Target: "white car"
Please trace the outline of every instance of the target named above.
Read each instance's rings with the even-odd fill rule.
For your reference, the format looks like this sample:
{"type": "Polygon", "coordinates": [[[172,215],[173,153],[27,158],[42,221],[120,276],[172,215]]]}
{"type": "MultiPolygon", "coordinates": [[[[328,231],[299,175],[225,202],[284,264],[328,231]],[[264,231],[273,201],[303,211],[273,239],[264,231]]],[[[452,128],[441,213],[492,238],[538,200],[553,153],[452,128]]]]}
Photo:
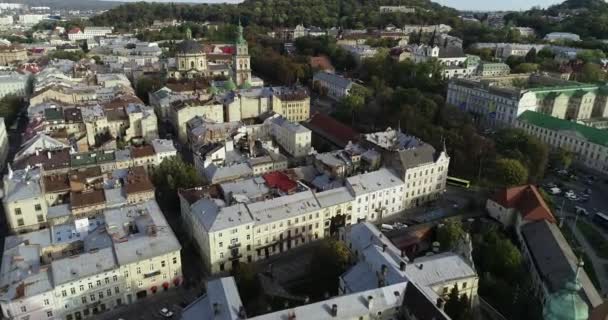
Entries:
{"type": "Polygon", "coordinates": [[[166,308],[162,308],[159,312],[164,318],[170,318],[175,314],[167,308],[165,307],[166,308]]]}
{"type": "Polygon", "coordinates": [[[556,187],[553,187],[549,190],[551,194],[556,195],[561,193],[561,189],[560,189],[556,187]]]}
{"type": "Polygon", "coordinates": [[[576,211],[576,214],[581,214],[587,216],[589,215],[588,211],[584,208],[577,206],[575,207],[576,211]]]}

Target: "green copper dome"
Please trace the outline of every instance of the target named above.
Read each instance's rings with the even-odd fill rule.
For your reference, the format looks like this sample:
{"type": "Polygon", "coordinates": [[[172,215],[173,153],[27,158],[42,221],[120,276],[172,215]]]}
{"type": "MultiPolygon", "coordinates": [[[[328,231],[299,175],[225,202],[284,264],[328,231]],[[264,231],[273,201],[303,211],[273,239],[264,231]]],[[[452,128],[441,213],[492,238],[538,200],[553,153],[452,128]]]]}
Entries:
{"type": "Polygon", "coordinates": [[[582,266],[582,262],[580,262],[576,277],[572,280],[567,282],[563,288],[549,297],[544,305],[543,316],[544,320],[587,320],[589,316],[588,306],[579,293],[581,286],[578,280],[578,274],[582,266]]]}
{"type": "Polygon", "coordinates": [[[236,89],[237,88],[236,85],[232,79],[233,78],[229,78],[224,84],[224,88],[229,91],[232,91],[236,89]]]}
{"type": "Polygon", "coordinates": [[[245,81],[240,87],[242,89],[250,89],[252,86],[250,82],[249,81],[245,81]]]}

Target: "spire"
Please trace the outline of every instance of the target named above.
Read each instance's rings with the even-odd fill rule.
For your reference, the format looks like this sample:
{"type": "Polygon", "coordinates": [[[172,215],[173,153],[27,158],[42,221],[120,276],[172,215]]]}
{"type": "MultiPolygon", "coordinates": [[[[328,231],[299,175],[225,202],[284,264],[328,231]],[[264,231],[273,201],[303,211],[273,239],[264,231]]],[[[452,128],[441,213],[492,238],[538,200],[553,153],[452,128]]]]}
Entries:
{"type": "Polygon", "coordinates": [[[578,281],[581,269],[584,267],[584,262],[583,260],[579,258],[579,260],[577,266],[575,277],[575,281],[578,281]]]}
{"type": "Polygon", "coordinates": [[[236,43],[239,44],[244,44],[245,42],[245,40],[243,36],[243,29],[240,18],[239,19],[237,30],[237,36],[236,43]]]}
{"type": "Polygon", "coordinates": [[[191,40],[192,38],[192,32],[190,28],[186,28],[185,34],[186,40],[191,40]]]}

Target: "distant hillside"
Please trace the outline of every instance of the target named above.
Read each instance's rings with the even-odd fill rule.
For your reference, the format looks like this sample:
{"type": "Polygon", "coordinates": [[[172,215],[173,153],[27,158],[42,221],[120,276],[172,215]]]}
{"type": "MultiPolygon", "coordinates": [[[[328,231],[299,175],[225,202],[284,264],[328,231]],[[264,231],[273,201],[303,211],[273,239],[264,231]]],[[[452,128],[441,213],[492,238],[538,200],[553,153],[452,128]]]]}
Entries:
{"type": "Polygon", "coordinates": [[[6,2],[17,3],[21,3],[30,6],[48,6],[54,9],[88,10],[108,10],[117,7],[123,3],[119,1],[83,0],[9,0],[4,1],[6,2]]]}
{"type": "Polygon", "coordinates": [[[526,26],[535,28],[542,35],[551,32],[570,32],[578,34],[584,39],[608,39],[608,4],[602,0],[568,0],[560,4],[553,6],[545,10],[539,10],[535,9],[523,12],[513,13],[506,16],[505,19],[518,26],[526,26]]]}
{"type": "Polygon", "coordinates": [[[156,19],[175,19],[193,21],[218,21],[235,23],[240,18],[245,25],[252,24],[268,27],[292,27],[298,24],[309,26],[329,27],[340,26],[349,28],[374,26],[382,27],[390,23],[401,25],[408,23],[449,23],[457,20],[457,12],[453,9],[441,6],[428,0],[271,0],[247,0],[237,5],[225,4],[184,4],[146,3],[142,2],[125,4],[112,9],[92,19],[93,23],[99,25],[114,24],[123,28],[130,28],[149,25],[156,19]],[[394,13],[386,14],[380,14],[378,8],[382,5],[400,5],[414,6],[419,9],[415,14],[394,13]]]}

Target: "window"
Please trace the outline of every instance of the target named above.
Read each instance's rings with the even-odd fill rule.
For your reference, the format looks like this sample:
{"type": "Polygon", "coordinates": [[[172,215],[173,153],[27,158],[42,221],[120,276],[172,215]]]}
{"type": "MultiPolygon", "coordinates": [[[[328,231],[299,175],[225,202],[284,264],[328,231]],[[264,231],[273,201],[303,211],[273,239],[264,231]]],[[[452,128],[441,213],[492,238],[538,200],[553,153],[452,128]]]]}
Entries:
{"type": "Polygon", "coordinates": [[[41,211],[41,205],[40,204],[36,204],[35,207],[35,211],[41,211]]]}
{"type": "Polygon", "coordinates": [[[114,288],[115,294],[118,294],[120,291],[118,286],[117,286],[114,288]]]}
{"type": "Polygon", "coordinates": [[[48,299],[44,299],[44,305],[49,305],[49,300],[48,299]]]}
{"type": "Polygon", "coordinates": [[[114,275],[113,277],[113,281],[116,282],[118,279],[117,275],[114,275]]]}
{"type": "Polygon", "coordinates": [[[101,280],[97,280],[96,283],[97,286],[101,286],[102,282],[101,284],[101,280]]]}
{"type": "Polygon", "coordinates": [[[62,290],[61,295],[63,296],[61,297],[66,297],[67,295],[67,294],[66,290],[62,290]]]}
{"type": "Polygon", "coordinates": [[[84,291],[84,285],[80,285],[79,288],[80,291],[84,291]]]}
{"type": "Polygon", "coordinates": [[[44,222],[44,216],[42,215],[37,215],[37,220],[39,223],[44,222]]]}
{"type": "Polygon", "coordinates": [[[161,261],[161,267],[164,268],[165,266],[165,261],[163,261],[165,260],[161,261]]]}
{"type": "Polygon", "coordinates": [[[107,277],[104,279],[105,283],[105,284],[109,284],[110,282],[110,281],[109,277],[107,277]]]}
{"type": "Polygon", "coordinates": [[[24,220],[22,219],[18,219],[17,222],[18,226],[24,226],[24,220]]]}
{"type": "Polygon", "coordinates": [[[71,294],[76,294],[76,289],[75,288],[71,288],[70,290],[71,294]]]}
{"type": "Polygon", "coordinates": [[[93,288],[93,285],[90,281],[88,284],[88,288],[90,289],[93,288]]]}
{"type": "Polygon", "coordinates": [[[109,287],[106,291],[106,293],[108,297],[112,295],[112,291],[109,287]]]}
{"type": "Polygon", "coordinates": [[[103,292],[100,292],[98,293],[99,299],[103,299],[104,295],[103,292]]]}
{"type": "Polygon", "coordinates": [[[223,247],[223,242],[219,242],[219,246],[220,248],[223,247]]]}
{"type": "Polygon", "coordinates": [[[95,301],[95,295],[93,294],[90,295],[90,300],[93,301],[95,301]]]}
{"type": "Polygon", "coordinates": [[[137,274],[141,274],[141,267],[137,267],[136,272],[137,274]]]}
{"type": "Polygon", "coordinates": [[[87,303],[87,300],[85,296],[82,296],[81,299],[82,303],[85,304],[87,303]]]}
{"type": "Polygon", "coordinates": [[[15,211],[15,215],[21,215],[22,213],[21,209],[19,208],[15,208],[14,213],[15,211]]]}
{"type": "Polygon", "coordinates": [[[52,311],[47,311],[47,317],[49,317],[49,318],[53,316],[53,315],[52,311]]]}
{"type": "Polygon", "coordinates": [[[173,264],[177,264],[177,257],[173,257],[173,264]]]}

